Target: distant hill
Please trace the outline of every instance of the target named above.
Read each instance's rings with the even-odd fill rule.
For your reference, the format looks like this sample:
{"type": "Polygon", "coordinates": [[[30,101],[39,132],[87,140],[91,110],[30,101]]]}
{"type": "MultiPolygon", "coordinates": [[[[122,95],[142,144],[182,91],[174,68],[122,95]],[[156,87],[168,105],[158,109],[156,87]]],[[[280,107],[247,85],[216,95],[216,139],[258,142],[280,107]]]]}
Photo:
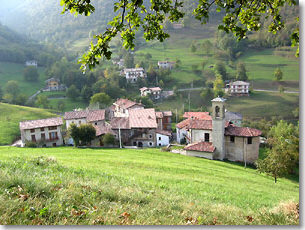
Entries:
{"type": "Polygon", "coordinates": [[[49,110],[28,107],[22,106],[13,105],[2,103],[0,103],[0,145],[8,145],[12,143],[18,136],[20,136],[19,126],[19,122],[21,121],[28,120],[40,119],[57,116],[57,115],[48,111],[49,110]]]}

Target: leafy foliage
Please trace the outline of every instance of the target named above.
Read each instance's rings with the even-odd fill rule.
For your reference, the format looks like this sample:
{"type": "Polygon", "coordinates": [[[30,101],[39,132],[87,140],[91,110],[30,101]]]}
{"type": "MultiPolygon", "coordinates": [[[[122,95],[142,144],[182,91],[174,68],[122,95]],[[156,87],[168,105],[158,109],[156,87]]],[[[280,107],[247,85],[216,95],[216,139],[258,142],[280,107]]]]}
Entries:
{"type": "Polygon", "coordinates": [[[24,73],[24,79],[27,81],[37,81],[39,77],[39,75],[36,67],[33,66],[29,66],[25,68],[24,73]]]}
{"type": "MultiPolygon", "coordinates": [[[[96,43],[91,42],[91,46],[87,54],[84,55],[81,61],[84,72],[87,66],[91,69],[97,64],[99,64],[99,59],[103,57],[110,59],[112,53],[110,49],[110,43],[113,38],[120,34],[123,44],[126,49],[134,49],[136,33],[140,28],[146,41],[157,39],[162,42],[170,35],[164,31],[163,25],[167,19],[173,22],[178,22],[185,14],[182,10],[184,6],[184,1],[177,1],[169,0],[165,1],[151,0],[149,5],[143,0],[135,1],[121,0],[114,3],[114,10],[117,14],[109,24],[104,33],[95,35],[96,43]]],[[[246,38],[248,31],[258,31],[261,27],[260,19],[263,17],[272,19],[269,25],[269,31],[275,33],[284,28],[284,23],[281,16],[280,11],[284,4],[295,5],[297,1],[293,0],[286,1],[282,0],[268,1],[257,0],[249,1],[227,1],[229,0],[214,1],[200,0],[195,8],[193,13],[195,17],[203,23],[207,22],[209,18],[212,5],[216,8],[217,12],[225,12],[222,23],[218,28],[226,32],[233,32],[236,37],[240,40],[246,38]]],[[[62,0],[61,3],[64,7],[63,12],[69,11],[73,14],[82,14],[87,16],[94,12],[95,9],[90,0],[85,1],[71,0],[62,0]]],[[[297,33],[293,33],[292,39],[298,44],[298,38],[297,33]]]]}

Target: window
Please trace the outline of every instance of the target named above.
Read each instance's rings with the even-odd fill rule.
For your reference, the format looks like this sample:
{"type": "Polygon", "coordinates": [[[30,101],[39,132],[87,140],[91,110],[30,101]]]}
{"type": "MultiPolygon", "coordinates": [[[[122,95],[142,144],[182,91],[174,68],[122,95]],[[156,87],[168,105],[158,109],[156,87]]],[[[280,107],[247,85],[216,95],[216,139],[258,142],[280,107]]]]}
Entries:
{"type": "Polygon", "coordinates": [[[53,140],[58,138],[57,132],[52,132],[50,134],[49,132],[49,137],[52,141],[53,140]]]}
{"type": "Polygon", "coordinates": [[[152,146],[152,142],[149,142],[149,145],[152,146]]]}
{"type": "Polygon", "coordinates": [[[235,141],[235,137],[234,136],[230,136],[230,142],[234,143],[235,141]]]}
{"type": "Polygon", "coordinates": [[[49,130],[56,130],[57,128],[57,126],[53,126],[49,127],[49,130]]]}
{"type": "Polygon", "coordinates": [[[41,135],[41,140],[45,140],[45,134],[43,132],[41,135]]]}
{"type": "Polygon", "coordinates": [[[31,135],[31,138],[32,142],[36,142],[36,138],[35,135],[31,135]]]}
{"type": "Polygon", "coordinates": [[[152,135],[149,135],[149,138],[152,138],[152,135]]]}
{"type": "Polygon", "coordinates": [[[248,144],[252,144],[252,137],[248,137],[247,142],[248,144]]]}
{"type": "Polygon", "coordinates": [[[35,129],[31,129],[30,132],[33,133],[35,132],[35,129]]]}
{"type": "Polygon", "coordinates": [[[79,124],[81,124],[81,121],[79,121],[79,124]]]}
{"type": "Polygon", "coordinates": [[[137,146],[137,143],[135,142],[133,142],[133,146],[137,146]]]}
{"type": "Polygon", "coordinates": [[[220,113],[219,115],[220,111],[220,109],[217,105],[215,108],[215,117],[219,118],[220,117],[220,113]]]}
{"type": "Polygon", "coordinates": [[[44,131],[44,128],[39,129],[42,131],[44,131]]]}
{"type": "Polygon", "coordinates": [[[96,125],[99,123],[95,122],[95,126],[96,125]]]}
{"type": "Polygon", "coordinates": [[[210,141],[209,138],[209,133],[205,133],[204,138],[205,142],[209,142],[210,141]]]}
{"type": "Polygon", "coordinates": [[[161,141],[161,137],[159,137],[159,141],[161,141]]]}
{"type": "Polygon", "coordinates": [[[159,146],[161,146],[161,143],[159,143],[159,146]]]}

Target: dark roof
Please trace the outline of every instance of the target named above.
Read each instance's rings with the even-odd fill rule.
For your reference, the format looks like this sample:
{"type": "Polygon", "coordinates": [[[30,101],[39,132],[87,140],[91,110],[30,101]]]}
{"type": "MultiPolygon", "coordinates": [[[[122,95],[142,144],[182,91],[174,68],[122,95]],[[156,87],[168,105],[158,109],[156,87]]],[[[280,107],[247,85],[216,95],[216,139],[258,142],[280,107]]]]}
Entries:
{"type": "Polygon", "coordinates": [[[246,127],[238,127],[230,125],[225,130],[225,135],[228,136],[237,136],[250,137],[254,137],[259,136],[263,133],[260,130],[252,128],[246,127]]]}
{"type": "Polygon", "coordinates": [[[35,120],[24,121],[19,123],[20,129],[24,130],[25,129],[31,129],[47,127],[54,126],[60,126],[64,123],[63,122],[62,118],[58,117],[54,117],[56,118],[49,118],[45,119],[35,120]]]}
{"type": "Polygon", "coordinates": [[[191,144],[187,145],[184,149],[186,150],[193,151],[205,152],[209,152],[213,153],[215,150],[216,149],[211,142],[199,142],[191,144]]]}
{"type": "Polygon", "coordinates": [[[226,113],[225,111],[225,119],[229,121],[232,120],[242,120],[242,115],[239,113],[235,112],[231,112],[227,111],[226,113]]]}
{"type": "Polygon", "coordinates": [[[82,110],[80,111],[75,111],[65,112],[64,119],[66,120],[77,119],[86,118],[87,121],[90,122],[105,120],[105,110],[82,110]]]}
{"type": "Polygon", "coordinates": [[[171,136],[172,135],[171,131],[157,129],[156,132],[157,133],[162,135],[171,136]]]}

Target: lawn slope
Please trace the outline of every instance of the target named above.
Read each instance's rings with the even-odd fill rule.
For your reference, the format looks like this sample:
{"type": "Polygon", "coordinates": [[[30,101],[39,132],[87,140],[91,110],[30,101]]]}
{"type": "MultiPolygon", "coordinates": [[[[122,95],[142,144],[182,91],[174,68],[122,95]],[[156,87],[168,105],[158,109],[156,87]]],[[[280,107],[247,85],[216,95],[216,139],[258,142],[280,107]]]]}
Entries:
{"type": "Polygon", "coordinates": [[[240,166],[236,164],[184,156],[166,152],[162,152],[158,149],[129,150],[111,149],[85,149],[65,148],[25,149],[9,147],[0,147],[0,182],[0,202],[5,205],[0,205],[0,223],[5,224],[142,224],[150,225],[159,224],[167,225],[180,224],[298,224],[297,205],[299,198],[299,186],[297,182],[285,179],[281,179],[275,184],[272,178],[258,173],[253,169],[240,166]]]}
{"type": "Polygon", "coordinates": [[[56,115],[46,110],[42,109],[28,107],[13,105],[2,103],[0,103],[0,145],[7,145],[12,143],[15,139],[17,137],[20,135],[19,127],[19,123],[20,121],[29,120],[39,119],[51,117],[57,116],[56,115]]]}

